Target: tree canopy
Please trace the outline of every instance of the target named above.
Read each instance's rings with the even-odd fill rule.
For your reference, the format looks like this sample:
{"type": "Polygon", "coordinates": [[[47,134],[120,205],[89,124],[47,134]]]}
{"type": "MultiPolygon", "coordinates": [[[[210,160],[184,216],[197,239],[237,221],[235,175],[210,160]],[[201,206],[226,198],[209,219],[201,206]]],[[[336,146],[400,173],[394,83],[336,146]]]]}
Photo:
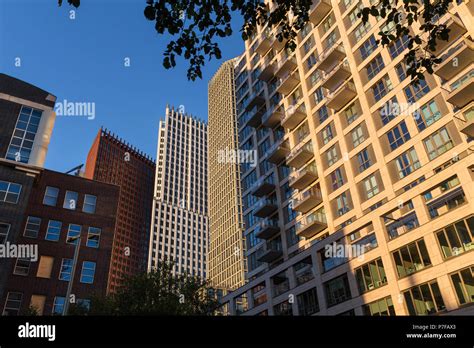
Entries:
{"type": "MultiPolygon", "coordinates": [[[[144,16],[155,24],[154,28],[158,34],[169,34],[172,39],[168,43],[163,58],[163,66],[168,69],[176,66],[176,57],[180,56],[189,61],[187,76],[191,81],[202,77],[202,69],[207,59],[221,59],[221,54],[218,40],[235,34],[231,24],[232,15],[241,15],[244,21],[240,31],[243,40],[249,40],[258,27],[267,25],[276,30],[278,40],[285,41],[286,48],[294,50],[298,31],[302,29],[309,20],[309,13],[313,0],[274,0],[270,9],[263,0],[145,0],[144,16]]],[[[441,61],[434,53],[438,40],[448,40],[449,31],[444,24],[439,23],[439,19],[446,13],[453,0],[376,0],[372,6],[361,8],[359,15],[366,24],[371,16],[384,20],[386,24],[378,34],[378,42],[386,47],[402,37],[408,40],[409,51],[406,55],[407,73],[414,79],[424,79],[423,72],[433,73],[433,66],[441,61]],[[420,29],[416,34],[411,30],[412,26],[420,29]]],[[[68,0],[69,5],[80,7],[80,0],[68,0]]],[[[63,1],[58,0],[60,7],[63,1]]]]}

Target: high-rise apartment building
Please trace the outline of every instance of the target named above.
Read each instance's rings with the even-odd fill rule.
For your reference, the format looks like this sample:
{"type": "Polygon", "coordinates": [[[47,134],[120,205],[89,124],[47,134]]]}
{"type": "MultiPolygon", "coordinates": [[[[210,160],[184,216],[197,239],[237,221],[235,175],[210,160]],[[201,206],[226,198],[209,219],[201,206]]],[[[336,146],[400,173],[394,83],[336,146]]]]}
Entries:
{"type": "Polygon", "coordinates": [[[449,41],[437,44],[436,53],[442,58],[433,75],[425,74],[425,79],[414,85],[407,74],[403,56],[407,51],[407,37],[401,37],[388,47],[375,44],[380,29],[391,29],[384,19],[371,18],[365,25],[357,15],[360,8],[373,4],[368,0],[319,0],[312,3],[307,26],[299,32],[295,52],[287,51],[271,29],[263,26],[246,45],[246,50],[236,69],[236,92],[240,148],[257,150],[259,159],[257,167],[248,166],[241,171],[242,181],[248,283],[223,298],[223,311],[232,314],[259,315],[409,315],[473,313],[474,186],[473,150],[474,90],[474,20],[472,2],[455,2],[450,5],[449,13],[437,20],[450,28],[449,41]]]}
{"type": "Polygon", "coordinates": [[[107,292],[114,292],[125,277],[146,271],[148,251],[148,244],[150,232],[151,210],[153,198],[153,181],[155,169],[155,162],[149,157],[107,130],[100,129],[89,152],[86,165],[85,177],[94,180],[120,186],[120,192],[117,212],[115,232],[113,242],[112,255],[107,292]]]}
{"type": "Polygon", "coordinates": [[[148,270],[154,269],[159,261],[172,260],[175,264],[175,272],[179,274],[187,274],[206,278],[206,262],[208,246],[207,165],[207,125],[198,119],[187,115],[167,106],[165,119],[160,121],[158,132],[157,161],[153,205],[151,223],[151,231],[149,243],[148,270]]]}
{"type": "Polygon", "coordinates": [[[236,63],[236,58],[223,63],[208,85],[208,124],[209,139],[208,148],[209,192],[209,242],[208,273],[210,281],[214,287],[225,290],[233,290],[245,284],[245,264],[244,255],[242,207],[240,189],[240,164],[235,155],[239,151],[238,140],[238,127],[235,96],[235,74],[234,67],[236,63]]]}

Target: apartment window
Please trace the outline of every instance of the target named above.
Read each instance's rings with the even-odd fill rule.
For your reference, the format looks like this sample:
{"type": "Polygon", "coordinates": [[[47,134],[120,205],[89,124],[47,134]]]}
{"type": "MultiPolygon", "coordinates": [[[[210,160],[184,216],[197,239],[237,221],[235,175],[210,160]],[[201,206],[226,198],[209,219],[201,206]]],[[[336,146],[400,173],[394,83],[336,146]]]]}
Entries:
{"type": "Polygon", "coordinates": [[[352,209],[350,204],[349,203],[348,196],[347,198],[346,192],[344,192],[336,198],[336,202],[337,216],[341,216],[343,215],[352,209]]]}
{"type": "Polygon", "coordinates": [[[420,239],[401,248],[392,253],[396,265],[397,271],[399,278],[402,278],[425,268],[426,267],[431,265],[431,263],[427,249],[424,240],[420,239]]]}
{"type": "Polygon", "coordinates": [[[356,43],[360,41],[364,35],[370,31],[371,27],[370,23],[368,21],[367,23],[361,22],[356,28],[353,33],[356,43]]]}
{"type": "Polygon", "coordinates": [[[71,259],[67,259],[63,258],[60,270],[59,280],[70,281],[71,277],[72,270],[72,266],[73,260],[71,259]]]}
{"type": "Polygon", "coordinates": [[[6,299],[4,308],[3,313],[3,315],[11,316],[15,316],[19,315],[22,301],[23,294],[19,292],[8,292],[6,299]]]}
{"type": "Polygon", "coordinates": [[[71,210],[75,210],[77,205],[78,197],[78,193],[76,192],[70,191],[66,191],[65,197],[63,205],[63,208],[71,210]]]}
{"type": "Polygon", "coordinates": [[[11,225],[6,223],[1,223],[0,221],[0,244],[5,244],[8,238],[9,233],[11,225]]]}
{"type": "Polygon", "coordinates": [[[379,114],[383,125],[387,124],[392,120],[400,113],[399,109],[399,105],[397,100],[396,97],[394,97],[388,101],[379,111],[379,114]]]}
{"type": "Polygon", "coordinates": [[[374,52],[377,47],[377,43],[375,38],[374,35],[371,35],[361,46],[359,50],[362,58],[363,60],[367,58],[370,54],[374,52]]]}
{"type": "Polygon", "coordinates": [[[358,165],[359,173],[361,173],[372,165],[372,161],[371,161],[369,153],[368,148],[365,148],[357,154],[358,165]]]}
{"type": "MultiPolygon", "coordinates": [[[[413,212],[400,218],[386,226],[387,233],[390,240],[395,238],[418,227],[419,226],[419,222],[415,212],[413,212]]],[[[391,221],[393,220],[388,220],[391,221]]]]}
{"type": "Polygon", "coordinates": [[[41,255],[40,258],[37,272],[36,276],[40,278],[44,278],[48,279],[51,277],[52,269],[54,261],[54,258],[49,256],[45,256],[41,255]]]}
{"type": "Polygon", "coordinates": [[[65,302],[66,301],[65,297],[62,297],[56,296],[54,299],[53,307],[52,312],[53,315],[62,315],[64,314],[65,302]]]}
{"type": "Polygon", "coordinates": [[[355,273],[356,279],[358,285],[359,293],[362,294],[368,291],[378,288],[387,283],[387,280],[383,264],[381,258],[377,259],[367,263],[360,267],[355,269],[355,273]]]}
{"type": "Polygon", "coordinates": [[[97,198],[96,196],[86,194],[84,199],[83,208],[83,212],[90,213],[92,214],[95,213],[97,198]]]}
{"type": "Polygon", "coordinates": [[[283,316],[291,316],[293,315],[292,304],[289,303],[289,300],[287,300],[274,306],[274,315],[283,316]]]}
{"type": "Polygon", "coordinates": [[[392,90],[393,87],[389,77],[387,75],[383,77],[383,78],[376,82],[372,88],[374,98],[376,102],[382,99],[388,92],[392,90]]]}
{"type": "Polygon", "coordinates": [[[393,43],[389,46],[389,52],[392,59],[394,59],[408,47],[409,36],[405,35],[404,36],[399,38],[393,43]]]}
{"type": "Polygon", "coordinates": [[[432,160],[444,153],[453,147],[454,145],[453,141],[452,141],[446,128],[444,127],[433,133],[427,138],[423,141],[427,150],[430,160],[432,160]]]}
{"type": "Polygon", "coordinates": [[[59,189],[55,187],[46,186],[45,194],[43,200],[43,204],[45,205],[52,206],[56,206],[59,193],[59,189]]]}
{"type": "Polygon", "coordinates": [[[80,281],[82,283],[92,284],[94,280],[95,271],[96,267],[96,263],[94,262],[89,261],[85,261],[84,260],[81,274],[80,281]]]}
{"type": "Polygon", "coordinates": [[[431,90],[425,80],[418,80],[415,82],[413,82],[408,85],[404,88],[404,90],[408,103],[414,103],[419,99],[425,95],[431,90]]]}
{"type": "Polygon", "coordinates": [[[322,30],[323,35],[324,33],[328,32],[334,23],[334,19],[333,15],[329,15],[321,24],[320,27],[322,30]]]}
{"type": "Polygon", "coordinates": [[[359,125],[351,132],[351,136],[354,148],[356,147],[364,141],[365,139],[364,133],[361,125],[359,125]]]}
{"type": "Polygon", "coordinates": [[[351,26],[357,22],[359,18],[358,15],[361,11],[361,7],[362,9],[364,7],[361,2],[356,6],[356,8],[351,11],[348,15],[347,17],[349,20],[350,25],[348,26],[351,26]]]}
{"type": "Polygon", "coordinates": [[[79,235],[80,237],[81,231],[81,226],[79,225],[73,224],[69,224],[69,226],[67,236],[66,243],[71,244],[77,244],[78,240],[79,235]]]}
{"type": "Polygon", "coordinates": [[[88,247],[97,248],[99,247],[100,237],[101,233],[101,229],[99,228],[93,227],[89,227],[88,232],[87,240],[86,244],[88,247]]]}
{"type": "Polygon", "coordinates": [[[355,121],[359,116],[356,105],[353,102],[350,106],[343,111],[343,114],[346,119],[348,125],[355,121]]]}
{"type": "Polygon", "coordinates": [[[39,231],[41,222],[41,219],[37,217],[29,216],[25,227],[24,236],[26,237],[33,238],[37,238],[38,236],[39,231]]]}
{"type": "Polygon", "coordinates": [[[17,204],[18,202],[22,186],[22,185],[10,182],[2,181],[0,179],[0,202],[4,202],[8,203],[17,204]]]}
{"type": "Polygon", "coordinates": [[[323,144],[327,144],[333,137],[333,133],[332,131],[331,124],[328,124],[322,131],[322,136],[323,144]]]}
{"type": "Polygon", "coordinates": [[[303,28],[301,29],[300,34],[302,39],[303,39],[311,32],[312,28],[312,27],[311,23],[307,22],[303,28]]]}
{"type": "Polygon", "coordinates": [[[474,216],[473,216],[466,219],[461,220],[453,224],[448,225],[440,231],[435,233],[443,255],[445,259],[453,257],[474,249],[474,216]]]}
{"type": "Polygon", "coordinates": [[[346,274],[343,275],[324,283],[324,286],[326,294],[326,298],[328,307],[330,307],[351,299],[352,295],[351,294],[348,279],[346,274]]]}
{"type": "Polygon", "coordinates": [[[327,119],[329,115],[328,114],[328,110],[326,106],[324,104],[318,111],[318,115],[319,123],[321,124],[327,119]]]}
{"type": "Polygon", "coordinates": [[[421,107],[420,110],[417,110],[414,115],[418,129],[420,132],[441,118],[441,114],[435,101],[433,100],[426,104],[421,107]]]}
{"type": "Polygon", "coordinates": [[[454,286],[457,297],[460,305],[462,305],[474,302],[474,267],[470,267],[466,268],[455,273],[451,275],[451,279],[454,286]]]}
{"type": "Polygon", "coordinates": [[[61,231],[62,223],[63,222],[53,220],[49,220],[48,226],[46,234],[45,239],[51,241],[59,241],[61,231]]]}
{"type": "Polygon", "coordinates": [[[367,78],[369,79],[369,80],[373,78],[384,68],[384,64],[382,56],[379,53],[366,67],[367,78]]]}
{"type": "Polygon", "coordinates": [[[34,140],[36,135],[42,114],[42,111],[24,106],[22,106],[15,128],[7,153],[6,158],[12,160],[24,163],[28,163],[32,149],[34,140]]]}
{"type": "Polygon", "coordinates": [[[17,258],[15,266],[13,273],[15,275],[28,276],[31,262],[31,260],[27,258],[17,258]]]}
{"type": "Polygon", "coordinates": [[[320,310],[318,301],[316,288],[311,288],[313,289],[308,290],[297,296],[297,301],[298,305],[299,315],[308,316],[316,313],[320,310]]]}
{"type": "Polygon", "coordinates": [[[413,287],[408,290],[403,292],[404,297],[407,308],[410,315],[428,315],[436,313],[445,310],[444,302],[438,285],[436,281],[431,282],[423,284],[413,287]]]}
{"type": "Polygon", "coordinates": [[[380,192],[376,177],[374,176],[376,175],[371,175],[371,176],[364,180],[364,182],[363,182],[367,198],[369,199],[371,198],[380,192]]]}
{"type": "Polygon", "coordinates": [[[405,121],[403,121],[386,133],[387,138],[390,146],[390,148],[392,151],[402,145],[411,138],[407,127],[405,121]]]}
{"type": "Polygon", "coordinates": [[[414,148],[412,148],[397,157],[395,161],[398,173],[399,178],[402,179],[416,170],[421,167],[421,166],[414,148]]]}
{"type": "Polygon", "coordinates": [[[320,87],[316,89],[313,95],[316,104],[317,104],[324,100],[325,96],[324,97],[324,93],[321,87],[320,87]]]}
{"type": "Polygon", "coordinates": [[[362,306],[363,311],[363,315],[370,316],[392,316],[396,315],[392,300],[390,296],[377,300],[368,304],[362,306]]]}
{"type": "Polygon", "coordinates": [[[339,168],[338,168],[330,174],[332,189],[335,190],[342,186],[344,183],[344,181],[341,169],[339,168]]]}
{"type": "Polygon", "coordinates": [[[326,153],[327,160],[328,164],[328,168],[329,167],[338,161],[338,156],[337,151],[335,146],[332,146],[326,153]]]}

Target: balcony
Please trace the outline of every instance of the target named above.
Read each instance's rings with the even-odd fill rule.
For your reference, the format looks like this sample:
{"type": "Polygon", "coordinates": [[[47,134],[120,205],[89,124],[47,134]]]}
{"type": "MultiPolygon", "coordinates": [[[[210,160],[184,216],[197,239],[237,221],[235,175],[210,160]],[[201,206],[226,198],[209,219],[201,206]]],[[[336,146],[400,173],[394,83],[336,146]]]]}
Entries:
{"type": "Polygon", "coordinates": [[[274,57],[267,56],[264,61],[260,68],[260,74],[258,75],[258,79],[259,79],[266,82],[270,81],[273,77],[275,72],[275,62],[274,57]]]}
{"type": "Polygon", "coordinates": [[[302,168],[298,171],[292,172],[289,178],[289,187],[300,190],[305,188],[318,179],[318,176],[316,164],[313,162],[307,166],[302,168]]]}
{"type": "Polygon", "coordinates": [[[283,255],[281,243],[279,240],[273,240],[266,243],[266,249],[261,255],[258,260],[261,262],[269,263],[273,262],[279,258],[283,255]]]}
{"type": "Polygon", "coordinates": [[[268,194],[272,192],[275,188],[274,179],[273,175],[267,175],[267,176],[259,178],[257,181],[252,184],[251,189],[251,193],[252,195],[260,197],[268,194]]]}
{"type": "Polygon", "coordinates": [[[304,191],[299,193],[296,197],[293,202],[293,209],[297,211],[302,213],[306,213],[318,205],[322,203],[322,195],[320,189],[316,187],[312,187],[304,191]]]}
{"type": "Polygon", "coordinates": [[[287,129],[292,130],[305,119],[307,115],[306,113],[306,109],[304,103],[302,103],[298,106],[295,106],[291,105],[291,106],[287,108],[284,115],[282,115],[281,123],[282,127],[286,128],[287,129]]]}
{"type": "Polygon", "coordinates": [[[267,29],[263,32],[262,32],[260,37],[259,38],[255,48],[256,52],[261,55],[259,56],[264,56],[269,50],[272,46],[271,30],[267,29]]]}
{"type": "Polygon", "coordinates": [[[466,67],[474,61],[474,43],[470,40],[464,37],[457,45],[451,48],[445,53],[440,57],[442,59],[441,63],[434,68],[434,73],[440,77],[445,80],[449,80],[465,69],[466,67]]]}
{"type": "Polygon", "coordinates": [[[288,154],[287,159],[287,165],[296,168],[301,168],[305,164],[311,159],[312,159],[314,155],[313,151],[312,142],[308,140],[308,142],[301,144],[297,146],[288,154]]]}
{"type": "Polygon", "coordinates": [[[457,128],[458,126],[459,131],[471,138],[474,138],[474,101],[471,101],[469,105],[463,110],[457,113],[454,117],[457,128]]]}
{"type": "Polygon", "coordinates": [[[322,85],[323,87],[331,91],[333,91],[351,76],[351,72],[348,61],[345,60],[337,65],[329,72],[325,75],[322,85]]]}
{"type": "Polygon", "coordinates": [[[268,239],[279,233],[280,229],[279,225],[277,220],[267,218],[263,220],[259,223],[255,229],[255,236],[260,239],[268,239]]]}
{"type": "Polygon", "coordinates": [[[277,209],[276,201],[273,199],[265,198],[261,198],[255,205],[253,211],[253,215],[257,217],[261,217],[262,218],[267,217],[276,211],[277,209]]]}
{"type": "Polygon", "coordinates": [[[296,86],[300,83],[300,79],[298,70],[296,69],[295,71],[291,72],[292,71],[287,71],[281,78],[278,86],[276,90],[279,94],[287,95],[296,88],[296,86]]]}
{"type": "Polygon", "coordinates": [[[272,128],[278,124],[279,124],[281,119],[284,115],[281,107],[275,108],[277,107],[273,107],[269,109],[268,109],[262,117],[262,124],[266,127],[272,128]]]}
{"type": "Polygon", "coordinates": [[[266,152],[266,156],[268,161],[275,164],[279,164],[282,160],[286,158],[286,156],[290,153],[290,149],[287,141],[283,141],[282,140],[275,142],[266,152]]]}
{"type": "Polygon", "coordinates": [[[315,236],[322,231],[327,228],[327,223],[325,214],[319,211],[310,214],[301,220],[297,222],[296,227],[296,234],[301,237],[303,237],[307,239],[315,236]]]}
{"type": "Polygon", "coordinates": [[[309,14],[309,18],[312,23],[316,26],[320,23],[325,16],[329,13],[332,7],[331,4],[330,0],[314,0],[313,3],[310,8],[309,14]]]}
{"type": "Polygon", "coordinates": [[[277,64],[275,68],[275,74],[280,77],[281,77],[288,73],[292,71],[297,67],[297,63],[296,58],[293,53],[292,55],[288,55],[280,60],[277,64]]]}
{"type": "Polygon", "coordinates": [[[252,127],[256,129],[259,125],[260,127],[262,117],[265,109],[259,105],[255,105],[253,109],[249,111],[248,112],[248,120],[247,124],[252,127]]]}
{"type": "Polygon", "coordinates": [[[265,99],[262,90],[258,91],[255,91],[251,93],[246,101],[243,106],[246,110],[250,110],[255,107],[261,106],[265,103],[265,99]]]}
{"type": "Polygon", "coordinates": [[[327,95],[327,107],[332,109],[338,111],[343,108],[346,104],[354,98],[357,94],[354,84],[350,81],[344,82],[332,92],[327,95]]]}
{"type": "Polygon", "coordinates": [[[321,54],[318,58],[317,68],[326,72],[331,71],[334,66],[343,60],[346,56],[344,49],[342,45],[335,45],[337,46],[332,46],[328,48],[324,51],[321,54]]]}
{"type": "Polygon", "coordinates": [[[433,51],[429,50],[435,54],[433,55],[438,55],[451,45],[463,35],[467,32],[467,31],[462,22],[457,16],[448,13],[440,20],[439,24],[444,24],[449,30],[449,37],[448,41],[443,40],[441,39],[437,40],[436,49],[433,51]]]}
{"type": "Polygon", "coordinates": [[[457,81],[450,85],[450,91],[447,97],[447,101],[455,106],[459,108],[463,108],[473,100],[474,92],[474,70],[472,70],[457,80],[457,81]]]}

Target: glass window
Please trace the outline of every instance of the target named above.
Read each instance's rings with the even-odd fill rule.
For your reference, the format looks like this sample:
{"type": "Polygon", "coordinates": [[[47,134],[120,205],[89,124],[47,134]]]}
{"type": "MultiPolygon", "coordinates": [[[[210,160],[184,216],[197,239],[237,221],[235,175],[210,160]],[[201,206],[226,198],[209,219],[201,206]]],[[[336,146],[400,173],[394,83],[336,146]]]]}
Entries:
{"type": "Polygon", "coordinates": [[[368,147],[357,154],[358,164],[359,168],[359,173],[361,173],[372,165],[372,161],[371,161],[368,149],[368,147]]]}
{"type": "Polygon", "coordinates": [[[8,292],[6,299],[4,308],[3,313],[3,315],[11,316],[15,316],[19,315],[22,301],[23,294],[19,292],[8,292]]]}
{"type": "Polygon", "coordinates": [[[398,157],[397,157],[395,161],[398,173],[399,178],[402,179],[416,170],[421,167],[421,166],[414,148],[412,148],[402,154],[398,157]]]}
{"type": "Polygon", "coordinates": [[[405,36],[399,38],[393,43],[389,46],[389,52],[392,59],[396,58],[399,54],[403,52],[408,46],[409,38],[407,35],[403,35],[405,36]]]}
{"type": "Polygon", "coordinates": [[[332,146],[326,153],[326,155],[328,163],[328,167],[332,165],[333,164],[338,161],[338,156],[337,151],[335,146],[332,146]]]}
{"type": "Polygon", "coordinates": [[[8,203],[17,204],[18,202],[22,186],[22,185],[10,182],[2,181],[0,179],[0,202],[4,202],[8,203]]]}
{"type": "Polygon", "coordinates": [[[41,218],[29,216],[25,227],[24,236],[26,237],[33,238],[37,238],[38,236],[39,231],[41,222],[41,218]]]}
{"type": "Polygon", "coordinates": [[[392,316],[396,315],[392,300],[390,296],[377,300],[368,304],[362,306],[363,311],[364,315],[369,316],[392,316]]]}
{"type": "Polygon", "coordinates": [[[316,288],[313,288],[307,291],[306,291],[301,294],[297,295],[297,299],[299,314],[305,316],[314,314],[318,312],[319,312],[319,305],[318,301],[316,288]]]}
{"type": "Polygon", "coordinates": [[[60,271],[59,280],[70,281],[71,277],[72,270],[72,266],[73,260],[71,259],[64,259],[63,257],[60,271]]]}
{"type": "Polygon", "coordinates": [[[66,191],[63,207],[63,208],[71,210],[75,210],[77,205],[78,197],[78,193],[76,192],[70,191],[66,191]]]}
{"type": "Polygon", "coordinates": [[[383,285],[387,284],[387,280],[383,264],[381,258],[379,258],[360,267],[355,269],[355,273],[356,279],[358,285],[359,293],[362,294],[366,292],[380,287],[383,285]]]}
{"type": "Polygon", "coordinates": [[[371,175],[371,176],[364,180],[364,187],[366,192],[367,198],[371,198],[380,192],[379,189],[376,177],[374,176],[376,175],[371,175]]]}
{"type": "Polygon", "coordinates": [[[66,300],[65,297],[60,297],[56,296],[54,299],[52,314],[55,315],[62,315],[64,314],[65,300],[66,300]]]}
{"type": "Polygon", "coordinates": [[[323,144],[327,144],[333,137],[333,133],[332,131],[331,124],[328,124],[322,131],[322,136],[323,144]]]}
{"type": "Polygon", "coordinates": [[[422,284],[418,286],[413,287],[403,293],[408,311],[410,315],[428,315],[436,313],[446,309],[441,294],[439,287],[436,281],[432,281],[434,282],[422,284]]]}
{"type": "Polygon", "coordinates": [[[429,156],[430,160],[432,160],[444,153],[453,147],[454,145],[446,128],[444,127],[430,135],[429,137],[424,140],[424,143],[429,156]]]}
{"type": "Polygon", "coordinates": [[[79,235],[80,237],[81,231],[81,226],[79,225],[73,224],[69,224],[69,226],[67,236],[66,243],[71,244],[77,244],[78,240],[79,235]]]}
{"type": "Polygon", "coordinates": [[[44,197],[43,202],[44,205],[52,206],[56,206],[59,192],[59,189],[55,187],[51,187],[47,186],[46,188],[44,197]]]}
{"type": "Polygon", "coordinates": [[[474,249],[474,217],[468,217],[470,218],[461,220],[447,226],[440,231],[435,233],[437,237],[443,256],[445,259],[453,257],[474,249]]]}
{"type": "Polygon", "coordinates": [[[80,281],[82,283],[92,284],[94,280],[95,271],[96,267],[96,263],[94,262],[88,261],[84,261],[83,264],[80,281]]]}
{"type": "Polygon", "coordinates": [[[462,305],[474,302],[474,268],[472,266],[450,275],[453,283],[458,300],[460,305],[462,305]]]}
{"type": "Polygon", "coordinates": [[[95,213],[97,197],[95,196],[86,194],[84,200],[83,208],[83,212],[90,213],[95,213]]]}
{"type": "Polygon", "coordinates": [[[10,229],[10,224],[0,222],[0,244],[5,244],[8,238],[9,233],[10,229]]]}
{"type": "Polygon", "coordinates": [[[352,209],[351,205],[346,194],[346,191],[336,198],[336,207],[337,211],[336,212],[338,216],[341,216],[348,212],[352,209]]]}
{"type": "Polygon", "coordinates": [[[34,140],[36,135],[42,114],[42,111],[28,107],[22,106],[9,147],[8,148],[6,158],[17,162],[28,163],[32,149],[34,140]]]}
{"type": "Polygon", "coordinates": [[[377,47],[377,43],[375,38],[374,35],[371,35],[361,46],[359,50],[363,61],[365,59],[373,52],[374,52],[377,47]]]}
{"type": "Polygon", "coordinates": [[[340,276],[325,283],[324,284],[326,294],[326,298],[328,307],[330,307],[348,300],[352,297],[348,280],[346,273],[345,275],[340,276]]]}
{"type": "Polygon", "coordinates": [[[405,121],[403,121],[386,133],[387,138],[390,146],[390,148],[392,151],[394,150],[403,144],[410,139],[410,135],[406,125],[405,121]]]}
{"type": "Polygon", "coordinates": [[[419,99],[425,95],[431,90],[425,80],[418,80],[416,81],[411,83],[404,88],[404,90],[408,103],[414,103],[419,99]]]}
{"type": "Polygon", "coordinates": [[[45,239],[51,241],[59,241],[61,231],[62,223],[63,222],[53,220],[49,220],[48,226],[46,234],[45,239]]]}
{"type": "Polygon", "coordinates": [[[99,228],[93,227],[89,227],[88,232],[87,243],[85,244],[89,247],[96,248],[100,247],[99,246],[101,232],[101,229],[99,228]]]}
{"type": "Polygon", "coordinates": [[[392,84],[390,78],[386,75],[378,81],[376,82],[372,88],[373,93],[375,101],[378,101],[382,99],[388,92],[392,90],[392,84]]]}
{"type": "Polygon", "coordinates": [[[399,278],[405,277],[425,268],[426,267],[431,265],[431,263],[427,249],[424,240],[420,239],[418,241],[408,244],[392,253],[396,266],[399,278]]]}
{"type": "Polygon", "coordinates": [[[366,67],[366,71],[368,80],[372,79],[373,78],[384,68],[384,64],[382,56],[379,53],[366,67]]]}
{"type": "Polygon", "coordinates": [[[414,117],[416,121],[419,131],[423,130],[441,118],[441,114],[435,101],[433,100],[422,106],[419,110],[414,113],[414,117]]]}
{"type": "Polygon", "coordinates": [[[364,133],[361,125],[358,125],[351,133],[351,135],[354,149],[356,147],[364,141],[365,139],[364,133]]]}
{"type": "Polygon", "coordinates": [[[30,267],[30,263],[31,263],[30,259],[26,258],[17,258],[13,274],[18,275],[24,276],[28,276],[30,267]]]}
{"type": "Polygon", "coordinates": [[[339,168],[338,168],[330,174],[332,189],[335,190],[342,186],[344,183],[344,181],[341,169],[339,168]]]}

